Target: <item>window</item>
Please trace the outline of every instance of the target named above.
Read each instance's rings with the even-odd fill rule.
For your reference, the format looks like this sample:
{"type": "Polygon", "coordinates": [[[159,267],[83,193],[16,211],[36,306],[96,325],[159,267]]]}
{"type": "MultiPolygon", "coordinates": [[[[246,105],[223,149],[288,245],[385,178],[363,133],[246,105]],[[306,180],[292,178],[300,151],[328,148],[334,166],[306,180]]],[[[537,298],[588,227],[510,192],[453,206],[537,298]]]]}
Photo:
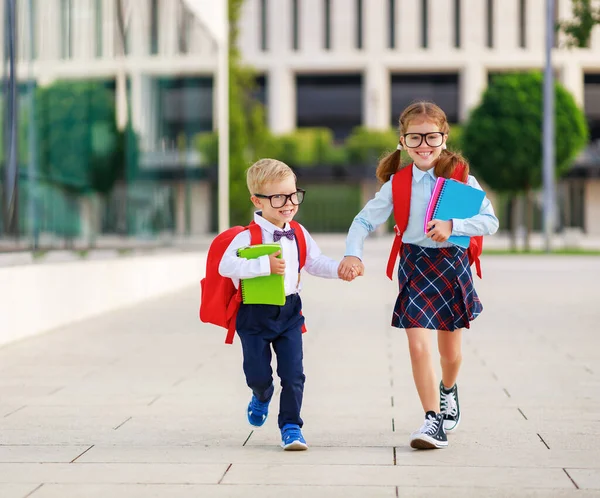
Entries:
{"type": "Polygon", "coordinates": [[[396,0],[388,0],[388,20],[389,18],[388,33],[389,38],[388,41],[388,48],[394,49],[396,45],[396,0]]]}
{"type": "Polygon", "coordinates": [[[178,47],[180,55],[189,53],[192,24],[194,18],[192,12],[189,10],[184,2],[180,2],[178,8],[178,47]]]}
{"type": "Polygon", "coordinates": [[[331,49],[331,0],[324,0],[324,48],[327,50],[331,49]]]}
{"type": "Polygon", "coordinates": [[[589,73],[584,75],[584,112],[588,122],[591,141],[600,141],[600,73],[593,74],[589,73]]]}
{"type": "Polygon", "coordinates": [[[459,49],[461,45],[461,0],[454,0],[454,46],[459,49]]]}
{"type": "Polygon", "coordinates": [[[343,140],[350,134],[353,128],[362,124],[363,91],[362,74],[337,74],[335,75],[298,75],[296,79],[297,91],[296,90],[297,127],[323,127],[331,129],[336,140],[343,140]]]}
{"type": "Polygon", "coordinates": [[[397,127],[400,114],[406,107],[416,100],[426,100],[434,102],[444,110],[450,123],[458,123],[459,99],[458,73],[442,74],[425,74],[399,73],[391,75],[391,95],[392,105],[390,122],[393,127],[397,127]]]}
{"type": "Polygon", "coordinates": [[[487,0],[486,16],[487,36],[487,47],[491,48],[493,47],[494,35],[493,27],[494,21],[493,13],[494,5],[494,0],[487,0]]]}
{"type": "Polygon", "coordinates": [[[260,0],[260,47],[262,51],[268,51],[268,40],[267,29],[268,29],[267,22],[268,10],[267,0],[260,0]]]}
{"type": "Polygon", "coordinates": [[[526,32],[527,18],[526,14],[527,4],[526,0],[519,0],[519,47],[526,48],[526,32]]]}
{"type": "Polygon", "coordinates": [[[158,19],[159,9],[158,0],[151,0],[150,10],[150,54],[154,55],[158,54],[159,48],[159,26],[158,19]]]}
{"type": "Polygon", "coordinates": [[[428,0],[421,0],[421,18],[422,22],[421,43],[422,48],[428,48],[428,27],[429,23],[428,16],[428,0]]]}
{"type": "Polygon", "coordinates": [[[95,0],[95,23],[94,27],[95,33],[95,54],[97,58],[101,58],[103,54],[103,10],[102,6],[103,0],[95,0]]]}
{"type": "Polygon", "coordinates": [[[363,4],[362,0],[356,0],[356,48],[360,50],[363,48],[363,4]]]}
{"type": "MultiPolygon", "coordinates": [[[[560,19],[559,14],[560,11],[559,6],[559,0],[554,0],[554,20],[553,25],[555,26],[559,23],[560,19]]],[[[553,46],[554,48],[558,48],[559,44],[559,33],[555,31],[554,36],[554,42],[553,46]]],[[[547,18],[545,14],[544,19],[547,18]]]]}
{"type": "Polygon", "coordinates": [[[298,0],[292,0],[292,47],[294,51],[299,50],[299,9],[298,0]]]}
{"type": "Polygon", "coordinates": [[[73,56],[72,49],[72,32],[73,10],[72,0],[61,0],[61,57],[64,59],[69,59],[73,56]]]}

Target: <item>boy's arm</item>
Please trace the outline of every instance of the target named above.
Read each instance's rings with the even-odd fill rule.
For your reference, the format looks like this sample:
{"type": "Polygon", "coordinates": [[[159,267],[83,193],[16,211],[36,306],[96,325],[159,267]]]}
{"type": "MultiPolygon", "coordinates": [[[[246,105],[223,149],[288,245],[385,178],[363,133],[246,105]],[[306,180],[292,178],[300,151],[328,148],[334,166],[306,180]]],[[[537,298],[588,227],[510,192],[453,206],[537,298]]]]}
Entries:
{"type": "Polygon", "coordinates": [[[224,253],[219,266],[219,274],[225,277],[236,279],[245,279],[268,275],[271,274],[269,257],[265,255],[255,259],[247,259],[239,257],[237,254],[238,249],[250,245],[250,235],[248,229],[236,235],[224,253]]]}
{"type": "MultiPolygon", "coordinates": [[[[499,222],[495,215],[493,207],[486,195],[482,203],[479,214],[467,219],[452,219],[452,235],[465,236],[493,235],[498,230],[499,222]]],[[[478,189],[483,190],[477,181],[473,176],[469,176],[468,181],[468,185],[478,189]]]]}
{"type": "Polygon", "coordinates": [[[338,278],[338,270],[339,262],[322,254],[318,246],[306,229],[302,227],[306,239],[307,251],[306,262],[304,268],[309,274],[324,278],[338,278]]]}

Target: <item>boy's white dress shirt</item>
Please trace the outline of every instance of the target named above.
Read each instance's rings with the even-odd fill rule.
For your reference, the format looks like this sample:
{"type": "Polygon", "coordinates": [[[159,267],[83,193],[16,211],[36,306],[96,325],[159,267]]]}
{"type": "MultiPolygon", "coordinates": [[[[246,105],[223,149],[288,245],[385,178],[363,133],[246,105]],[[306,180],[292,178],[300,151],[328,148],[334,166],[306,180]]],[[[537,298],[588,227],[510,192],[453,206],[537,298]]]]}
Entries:
{"type": "MultiPolygon", "coordinates": [[[[250,278],[269,275],[270,271],[269,257],[265,255],[255,259],[245,259],[237,256],[237,250],[250,245],[250,232],[246,230],[237,235],[232,241],[224,253],[219,266],[219,272],[222,276],[231,278],[236,288],[238,288],[240,279],[250,278]]],[[[326,278],[338,278],[338,270],[339,262],[332,259],[322,254],[318,246],[306,229],[302,227],[303,232],[306,240],[307,252],[304,269],[311,275],[326,278]]],[[[285,296],[300,292],[301,287],[298,276],[299,257],[295,237],[292,241],[283,236],[279,242],[282,247],[281,257],[285,260],[286,264],[284,279],[285,296]]],[[[254,214],[254,221],[260,226],[264,243],[273,243],[273,232],[281,229],[262,217],[259,211],[254,214]]],[[[290,226],[286,224],[283,230],[288,230],[290,226]]]]}

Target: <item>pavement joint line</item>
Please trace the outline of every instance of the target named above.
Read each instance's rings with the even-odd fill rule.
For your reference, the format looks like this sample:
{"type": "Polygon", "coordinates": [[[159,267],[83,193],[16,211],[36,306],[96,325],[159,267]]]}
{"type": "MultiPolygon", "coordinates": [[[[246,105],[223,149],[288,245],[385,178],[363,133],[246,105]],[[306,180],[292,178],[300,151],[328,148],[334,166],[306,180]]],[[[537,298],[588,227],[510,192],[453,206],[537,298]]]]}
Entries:
{"type": "Polygon", "coordinates": [[[550,449],[550,447],[549,446],[538,432],[537,434],[541,441],[546,447],[549,451],[550,449]]]}
{"type": "Polygon", "coordinates": [[[42,483],[39,485],[34,489],[26,495],[25,494],[24,498],[28,498],[30,497],[36,492],[44,486],[44,483],[42,483]]]}
{"type": "Polygon", "coordinates": [[[96,445],[91,445],[90,447],[85,450],[73,459],[70,463],[73,463],[90,450],[96,445]]]}
{"type": "Polygon", "coordinates": [[[113,430],[117,430],[121,427],[127,422],[133,418],[131,416],[129,417],[120,424],[117,426],[113,428],[113,430]]]}
{"type": "Polygon", "coordinates": [[[517,408],[518,410],[525,420],[528,420],[527,416],[524,413],[520,408],[517,408]]]}
{"type": "Polygon", "coordinates": [[[394,397],[392,394],[391,399],[391,407],[394,407],[394,397]]]}
{"type": "Polygon", "coordinates": [[[392,449],[393,449],[393,465],[396,466],[397,464],[397,456],[396,452],[397,450],[395,445],[392,449]]]}
{"type": "Polygon", "coordinates": [[[244,442],[242,446],[245,446],[253,434],[254,432],[254,430],[251,430],[248,436],[244,442]]]}
{"type": "Polygon", "coordinates": [[[497,375],[493,372],[491,374],[494,380],[498,381],[499,379],[497,375]]]}
{"type": "Polygon", "coordinates": [[[232,466],[234,464],[230,462],[227,468],[219,480],[217,484],[221,484],[225,476],[228,472],[232,466]]]}
{"type": "Polygon", "coordinates": [[[55,389],[49,393],[48,392],[48,396],[54,395],[60,391],[65,388],[65,386],[61,386],[61,387],[55,389]]]}
{"type": "Polygon", "coordinates": [[[392,418],[392,432],[395,432],[395,421],[393,417],[392,418]]]}
{"type": "Polygon", "coordinates": [[[584,366],[584,370],[588,373],[592,375],[594,374],[593,370],[587,366],[584,366]]]}
{"type": "Polygon", "coordinates": [[[573,478],[571,477],[566,468],[563,468],[563,470],[568,477],[571,481],[575,487],[576,489],[580,489],[579,487],[573,478]]]}
{"type": "Polygon", "coordinates": [[[184,382],[184,381],[188,378],[184,376],[173,383],[171,387],[175,387],[184,382]]]}
{"type": "Polygon", "coordinates": [[[156,401],[162,397],[162,395],[159,395],[154,398],[154,399],[149,402],[147,406],[152,406],[156,401]]]}
{"type": "Polygon", "coordinates": [[[395,486],[395,494],[396,498],[399,498],[399,487],[397,486],[395,486]]]}
{"type": "Polygon", "coordinates": [[[511,396],[507,389],[505,388],[503,388],[503,390],[507,397],[511,398],[511,396]]]}
{"type": "Polygon", "coordinates": [[[6,418],[15,413],[27,407],[27,405],[24,405],[20,407],[6,414],[5,414],[3,418],[6,418]]]}

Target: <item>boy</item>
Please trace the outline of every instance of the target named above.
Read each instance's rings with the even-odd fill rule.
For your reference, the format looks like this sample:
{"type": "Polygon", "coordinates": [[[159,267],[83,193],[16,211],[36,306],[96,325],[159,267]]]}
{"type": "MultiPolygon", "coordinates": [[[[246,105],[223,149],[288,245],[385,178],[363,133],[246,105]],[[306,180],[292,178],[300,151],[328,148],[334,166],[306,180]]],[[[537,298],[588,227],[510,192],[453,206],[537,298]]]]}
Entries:
{"type": "MultiPolygon", "coordinates": [[[[250,424],[257,427],[262,426],[266,421],[270,401],[274,391],[271,363],[271,344],[277,357],[277,372],[281,380],[280,408],[278,422],[282,438],[282,447],[286,450],[306,450],[308,447],[301,431],[303,422],[300,416],[305,378],[303,371],[302,330],[305,321],[301,313],[299,256],[293,228],[288,227],[304,198],[304,191],[296,188],[296,176],[288,166],[274,159],[260,159],[247,170],[247,183],[252,202],[257,209],[253,221],[261,227],[263,243],[279,242],[282,250],[270,255],[248,260],[237,256],[238,249],[250,245],[250,235],[248,229],[240,233],[233,239],[223,255],[219,268],[220,275],[232,279],[237,289],[240,280],[272,274],[284,275],[286,301],[283,306],[270,305],[242,304],[237,314],[236,329],[241,341],[243,353],[243,367],[247,384],[252,390],[253,394],[247,409],[247,417],[250,424]]],[[[338,278],[338,262],[322,255],[316,243],[302,226],[306,242],[306,259],[305,268],[310,274],[326,278],[338,278]]],[[[354,272],[345,280],[351,280],[358,274],[354,272]]]]}

